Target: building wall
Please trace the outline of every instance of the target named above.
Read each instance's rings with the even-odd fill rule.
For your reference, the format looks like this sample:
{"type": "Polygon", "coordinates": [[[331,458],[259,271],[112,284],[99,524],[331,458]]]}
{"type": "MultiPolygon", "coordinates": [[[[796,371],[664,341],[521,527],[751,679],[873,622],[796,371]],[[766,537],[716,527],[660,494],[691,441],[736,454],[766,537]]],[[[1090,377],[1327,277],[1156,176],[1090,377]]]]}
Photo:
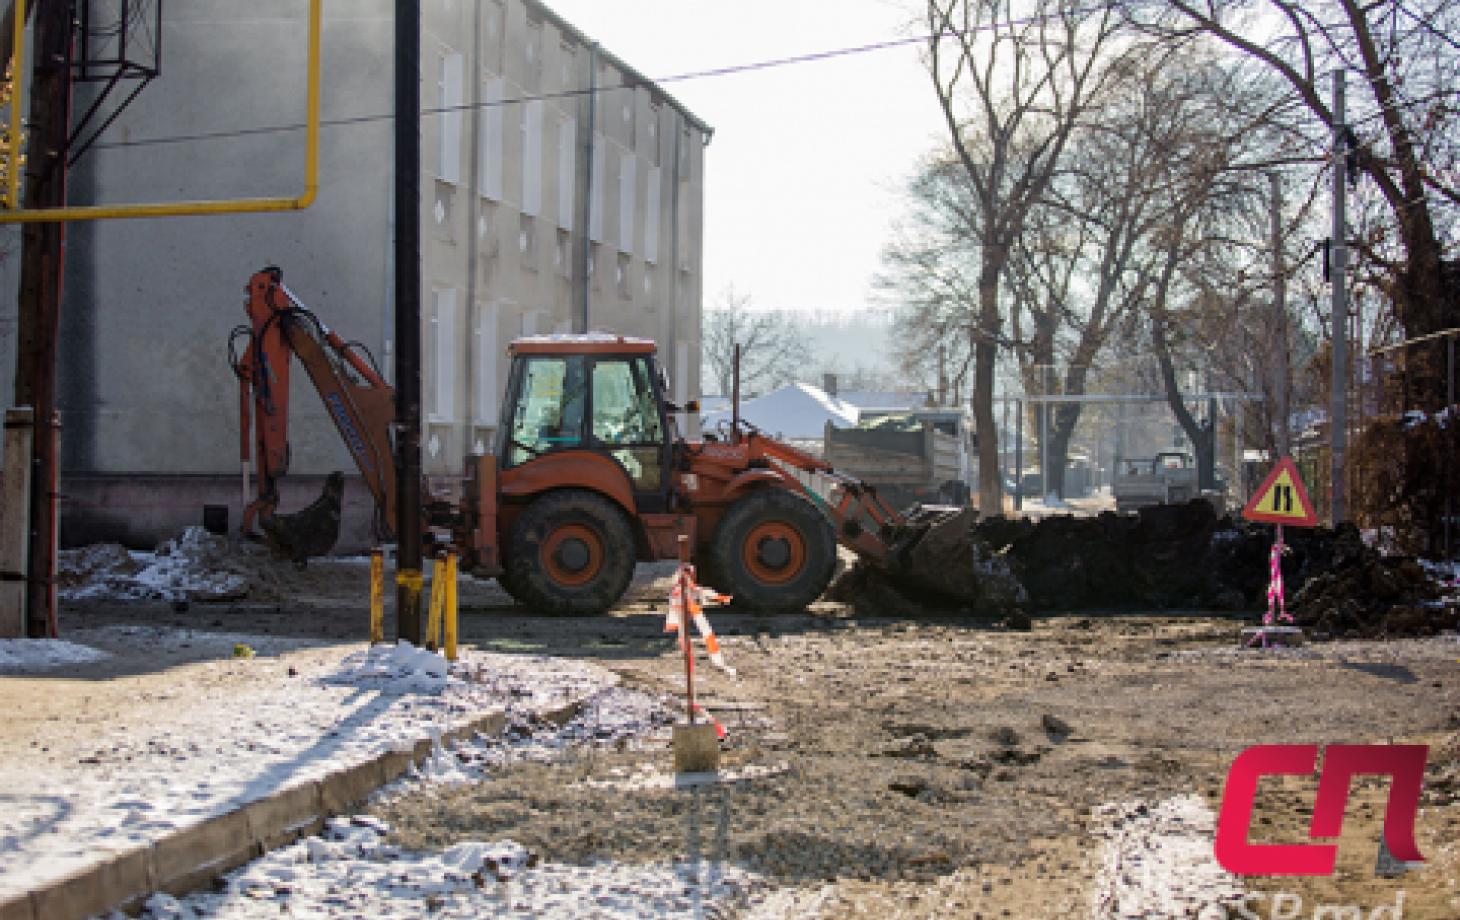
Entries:
{"type": "MultiPolygon", "coordinates": [[[[588,326],[657,339],[677,397],[698,395],[703,154],[709,128],[534,0],[436,0],[422,6],[421,191],[424,465],[429,475],[455,475],[465,452],[490,449],[507,372],[506,345],[517,334],[574,329],[575,236],[585,225],[580,171],[595,163],[588,326]],[[590,69],[597,68],[593,156],[585,143],[590,69]]],[[[344,338],[368,345],[390,378],[393,371],[393,7],[388,0],[325,3],[320,189],[316,205],[299,213],[99,222],[69,226],[60,364],[63,459],[71,515],[85,514],[87,478],[132,473],[218,476],[238,471],[238,386],[225,357],[228,331],[243,321],[244,284],[257,268],[278,264],[290,289],[344,338]]],[[[162,77],[149,86],[71,173],[71,201],[76,204],[298,194],[304,172],[305,7],[297,0],[192,0],[165,7],[162,77]]],[[[309,475],[354,467],[300,367],[296,366],[291,397],[291,472],[309,475]]],[[[8,295],[0,320],[6,389],[13,374],[16,258],[0,260],[0,278],[8,295]]],[[[218,500],[239,503],[238,488],[218,500]]]]}

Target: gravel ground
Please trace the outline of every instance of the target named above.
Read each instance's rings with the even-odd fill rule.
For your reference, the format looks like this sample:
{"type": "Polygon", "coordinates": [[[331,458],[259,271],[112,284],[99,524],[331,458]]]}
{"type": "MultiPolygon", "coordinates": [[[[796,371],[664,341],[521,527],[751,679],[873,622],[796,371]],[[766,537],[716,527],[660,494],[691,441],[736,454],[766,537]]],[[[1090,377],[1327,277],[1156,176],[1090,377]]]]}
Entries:
{"type": "MultiPolygon", "coordinates": [[[[388,830],[379,845],[436,865],[453,847],[515,845],[536,856],[552,885],[591,891],[599,883],[673,896],[668,878],[689,862],[720,866],[731,886],[684,909],[666,900],[667,915],[774,917],[1208,917],[1239,899],[1289,894],[1316,903],[1391,904],[1404,891],[1404,918],[1460,917],[1460,719],[1460,640],[1451,635],[1416,641],[1319,643],[1295,650],[1237,651],[1238,620],[1190,614],[1037,617],[1031,632],[1008,631],[992,623],[859,616],[825,603],[805,615],[766,617],[710,612],[735,678],[705,667],[698,672],[702,703],[728,727],[724,766],[739,781],[694,789],[671,785],[668,712],[632,715],[622,730],[581,722],[572,737],[532,728],[506,747],[443,756],[425,771],[440,778],[377,800],[368,815],[388,830]],[[1432,753],[1418,841],[1429,862],[1396,880],[1374,876],[1374,856],[1384,790],[1361,785],[1332,880],[1237,880],[1210,860],[1211,822],[1231,758],[1252,743],[1429,743],[1432,753]]],[[[658,706],[682,693],[683,663],[662,631],[663,571],[648,571],[630,601],[605,617],[560,620],[515,607],[490,584],[463,585],[463,643],[512,656],[552,656],[592,661],[658,706]]],[[[302,640],[363,634],[363,568],[341,565],[331,586],[309,585],[287,610],[268,604],[113,607],[78,599],[68,614],[95,627],[135,618],[223,624],[215,628],[302,640]]],[[[1314,791],[1294,778],[1260,794],[1254,839],[1298,843],[1314,791]]],[[[582,911],[619,909],[587,900],[582,911]]]]}
{"type": "MultiPolygon", "coordinates": [[[[775,881],[777,890],[746,910],[751,916],[1179,917],[1233,902],[1247,890],[1211,857],[1211,840],[1225,769],[1239,750],[1254,743],[1420,740],[1436,745],[1431,771],[1455,770],[1453,713],[1460,710],[1460,642],[1453,637],[1388,643],[1347,642],[1268,652],[1236,650],[1237,622],[1197,617],[1049,618],[1027,635],[968,623],[853,621],[829,609],[818,617],[758,620],[721,615],[715,623],[739,678],[702,671],[705,705],[730,726],[724,763],[731,770],[785,765],[770,775],[698,794],[625,779],[665,773],[671,757],[662,731],[634,748],[518,765],[484,782],[463,784],[388,803],[377,810],[402,846],[432,850],[481,835],[517,839],[552,860],[651,863],[687,849],[686,814],[707,807],[715,816],[723,859],[775,881]]],[[[1452,840],[1460,811],[1450,800],[1420,821],[1434,862],[1408,878],[1408,917],[1454,917],[1460,909],[1452,840]]],[[[611,663],[628,685],[669,693],[682,685],[679,660],[668,649],[655,656],[611,663]]],[[[1372,835],[1369,864],[1347,876],[1358,903],[1380,903],[1392,884],[1372,876],[1372,835]]],[[[1311,796],[1258,819],[1275,826],[1311,796]]]]}

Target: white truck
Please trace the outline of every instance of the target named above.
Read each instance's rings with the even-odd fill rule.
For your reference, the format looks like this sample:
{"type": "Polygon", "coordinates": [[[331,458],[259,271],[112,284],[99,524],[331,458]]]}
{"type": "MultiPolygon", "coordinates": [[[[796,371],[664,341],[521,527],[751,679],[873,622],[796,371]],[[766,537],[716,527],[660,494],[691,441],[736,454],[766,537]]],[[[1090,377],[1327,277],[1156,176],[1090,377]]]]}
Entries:
{"type": "Polygon", "coordinates": [[[1200,495],[1198,472],[1190,455],[1176,451],[1164,451],[1151,458],[1128,458],[1121,460],[1112,484],[1112,490],[1118,511],[1126,511],[1157,504],[1181,504],[1200,495]]]}

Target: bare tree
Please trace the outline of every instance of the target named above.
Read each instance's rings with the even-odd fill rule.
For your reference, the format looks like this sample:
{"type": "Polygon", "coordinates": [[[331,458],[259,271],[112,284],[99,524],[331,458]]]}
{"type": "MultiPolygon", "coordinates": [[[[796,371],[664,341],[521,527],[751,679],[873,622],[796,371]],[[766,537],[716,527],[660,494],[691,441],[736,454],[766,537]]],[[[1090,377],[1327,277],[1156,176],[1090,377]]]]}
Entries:
{"type": "Polygon", "coordinates": [[[1015,240],[1020,236],[1033,206],[1043,198],[1075,129],[1111,81],[1118,79],[1132,51],[1116,42],[1120,16],[1110,8],[1091,12],[1068,0],[929,0],[926,13],[930,34],[926,60],[948,131],[949,164],[970,187],[969,206],[963,217],[967,238],[977,249],[975,278],[976,300],[965,328],[974,358],[972,406],[979,446],[979,503],[988,512],[1001,508],[998,444],[993,405],[995,370],[1004,323],[999,289],[1015,240]]]}
{"type": "MultiPolygon", "coordinates": [[[[1299,2],[1292,0],[1171,0],[1155,14],[1150,6],[1130,8],[1147,29],[1169,35],[1199,29],[1217,38],[1280,78],[1324,130],[1332,125],[1328,75],[1339,67],[1358,77],[1360,93],[1351,97],[1352,168],[1372,179],[1391,215],[1387,226],[1374,227],[1354,240],[1369,264],[1383,268],[1377,281],[1393,299],[1404,330],[1413,336],[1460,325],[1460,297],[1455,296],[1455,265],[1447,262],[1442,226],[1454,231],[1455,206],[1460,204],[1460,176],[1452,168],[1460,157],[1455,139],[1460,103],[1455,34],[1460,23],[1460,7],[1448,2],[1426,4],[1410,0],[1299,2]],[[1249,27],[1260,17],[1260,28],[1249,27]]],[[[1328,142],[1317,132],[1309,134],[1308,156],[1321,159],[1328,142]]]]}
{"type": "Polygon", "coordinates": [[[899,226],[883,253],[883,267],[875,283],[898,303],[894,321],[893,351],[898,369],[919,388],[936,392],[940,403],[960,404],[969,387],[973,361],[971,329],[977,309],[977,247],[966,234],[968,183],[961,181],[958,167],[946,159],[932,162],[916,174],[907,187],[910,214],[899,226]]]}
{"type": "Polygon", "coordinates": [[[741,348],[741,386],[746,392],[755,393],[769,391],[793,380],[809,366],[813,354],[804,336],[787,313],[752,309],[750,296],[737,294],[731,286],[719,296],[719,305],[704,314],[702,363],[707,376],[706,388],[714,388],[719,395],[730,395],[733,385],[735,345],[741,348]]]}

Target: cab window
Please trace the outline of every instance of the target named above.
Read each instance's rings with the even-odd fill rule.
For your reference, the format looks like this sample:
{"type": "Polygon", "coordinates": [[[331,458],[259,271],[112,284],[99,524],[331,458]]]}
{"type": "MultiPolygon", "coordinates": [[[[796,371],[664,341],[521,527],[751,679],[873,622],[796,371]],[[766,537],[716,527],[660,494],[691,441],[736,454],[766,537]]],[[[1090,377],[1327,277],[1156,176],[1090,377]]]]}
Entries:
{"type": "Polygon", "coordinates": [[[586,394],[585,365],[582,356],[564,357],[530,357],[524,363],[517,401],[512,415],[508,448],[508,465],[517,465],[535,456],[556,449],[582,446],[586,394]]]}
{"type": "Polygon", "coordinates": [[[661,457],[664,434],[649,366],[644,358],[600,359],[594,363],[592,374],[592,435],[594,442],[607,448],[609,453],[625,467],[638,491],[656,491],[662,483],[661,457]]]}

